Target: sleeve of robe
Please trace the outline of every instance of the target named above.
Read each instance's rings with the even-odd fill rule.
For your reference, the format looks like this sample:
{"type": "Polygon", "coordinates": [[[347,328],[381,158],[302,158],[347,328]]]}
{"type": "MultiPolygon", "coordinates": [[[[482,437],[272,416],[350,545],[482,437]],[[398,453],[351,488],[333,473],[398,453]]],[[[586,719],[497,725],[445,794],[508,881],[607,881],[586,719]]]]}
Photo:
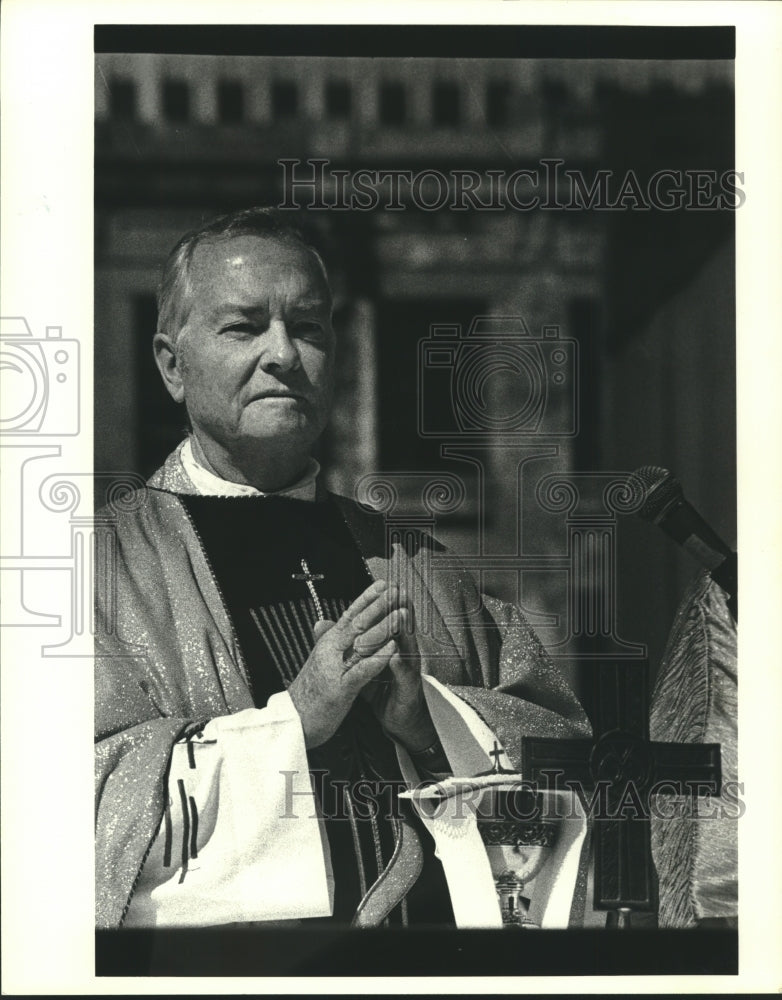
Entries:
{"type": "Polygon", "coordinates": [[[163,818],[140,875],[123,925],[128,926],[200,926],[249,921],[280,921],[330,915],[333,904],[333,885],[325,832],[318,813],[309,772],[303,731],[293,703],[286,692],[273,695],[264,709],[245,709],[233,715],[218,717],[188,733],[173,748],[163,818]]]}
{"type": "MultiPolygon", "coordinates": [[[[96,909],[98,926],[196,926],[255,920],[282,920],[329,915],[333,900],[333,885],[326,842],[311,782],[301,722],[287,693],[274,695],[264,709],[248,708],[204,722],[183,718],[152,718],[99,738],[96,744],[96,909]]],[[[110,687],[127,709],[131,696],[136,698],[138,716],[146,709],[143,683],[127,660],[125,678],[110,687]]],[[[99,686],[106,685],[106,671],[98,669],[99,686]]]]}

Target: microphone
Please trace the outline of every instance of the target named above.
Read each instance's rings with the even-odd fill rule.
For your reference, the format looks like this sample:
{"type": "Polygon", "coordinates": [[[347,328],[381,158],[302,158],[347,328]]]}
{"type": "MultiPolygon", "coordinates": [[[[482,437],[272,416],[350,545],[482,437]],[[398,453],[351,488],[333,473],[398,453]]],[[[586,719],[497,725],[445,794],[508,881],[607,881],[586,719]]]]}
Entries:
{"type": "Polygon", "coordinates": [[[657,525],[694,557],[701,565],[709,571],[712,578],[726,593],[730,599],[729,607],[737,620],[737,555],[709,526],[685,498],[680,482],[666,469],[652,466],[644,466],[633,473],[631,478],[641,483],[644,500],[638,512],[639,516],[657,525]]]}

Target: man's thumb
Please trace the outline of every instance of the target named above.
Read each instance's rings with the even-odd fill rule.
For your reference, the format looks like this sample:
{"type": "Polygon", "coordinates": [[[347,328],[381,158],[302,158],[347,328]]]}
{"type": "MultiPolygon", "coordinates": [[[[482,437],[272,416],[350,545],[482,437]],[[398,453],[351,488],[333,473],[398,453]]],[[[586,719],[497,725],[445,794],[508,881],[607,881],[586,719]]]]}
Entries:
{"type": "Polygon", "coordinates": [[[324,635],[334,627],[335,622],[327,620],[317,620],[313,627],[313,635],[316,642],[324,635]]]}

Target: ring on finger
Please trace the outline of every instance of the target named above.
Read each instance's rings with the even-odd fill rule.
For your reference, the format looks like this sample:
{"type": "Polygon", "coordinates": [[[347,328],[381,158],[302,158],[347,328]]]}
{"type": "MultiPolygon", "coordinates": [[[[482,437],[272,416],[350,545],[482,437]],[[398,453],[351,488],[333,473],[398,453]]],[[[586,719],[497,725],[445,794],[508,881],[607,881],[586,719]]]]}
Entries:
{"type": "Polygon", "coordinates": [[[358,662],[364,658],[364,654],[358,651],[353,647],[351,647],[350,652],[343,656],[343,661],[347,669],[354,667],[358,662]]]}

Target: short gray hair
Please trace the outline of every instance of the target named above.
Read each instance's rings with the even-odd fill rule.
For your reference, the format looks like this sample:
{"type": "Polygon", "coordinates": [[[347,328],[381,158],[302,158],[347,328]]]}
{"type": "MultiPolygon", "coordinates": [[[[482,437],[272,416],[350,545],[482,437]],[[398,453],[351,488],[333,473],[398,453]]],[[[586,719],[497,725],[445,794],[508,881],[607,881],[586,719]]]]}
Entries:
{"type": "Polygon", "coordinates": [[[195,249],[202,243],[239,236],[251,235],[291,242],[300,246],[314,254],[328,285],[328,276],[323,259],[318,249],[300,225],[295,222],[290,213],[284,213],[275,207],[254,207],[215,218],[201,227],[187,233],[178,241],[165,262],[157,296],[158,318],[157,331],[168,335],[175,341],[186,322],[189,309],[189,269],[195,249]]]}

